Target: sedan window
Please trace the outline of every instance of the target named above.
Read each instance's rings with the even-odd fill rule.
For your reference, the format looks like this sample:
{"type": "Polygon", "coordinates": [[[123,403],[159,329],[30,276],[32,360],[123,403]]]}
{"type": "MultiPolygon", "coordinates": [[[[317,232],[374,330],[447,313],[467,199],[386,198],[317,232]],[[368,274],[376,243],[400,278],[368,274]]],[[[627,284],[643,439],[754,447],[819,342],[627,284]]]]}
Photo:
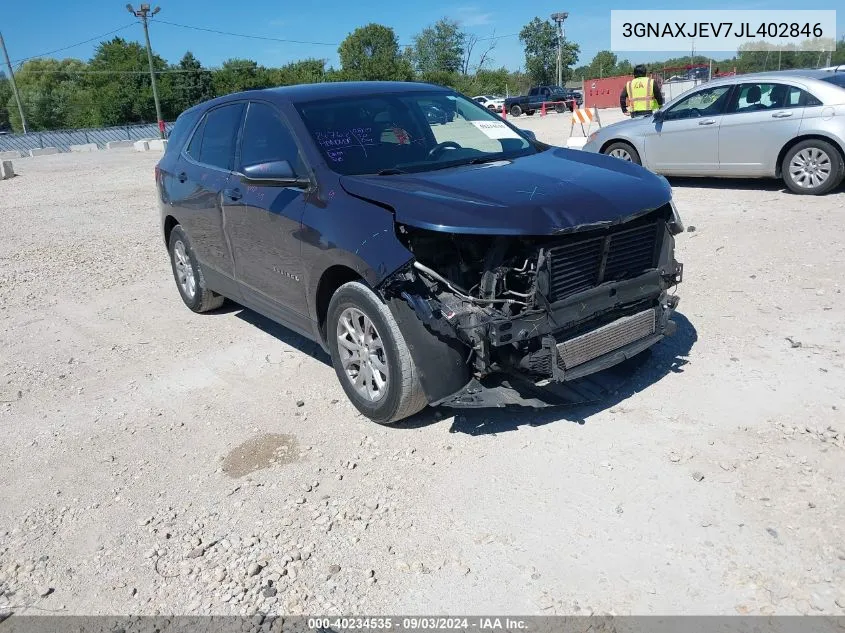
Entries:
{"type": "Polygon", "coordinates": [[[699,91],[683,99],[667,111],[664,120],[675,120],[718,115],[722,113],[731,85],[721,85],[699,91]]]}
{"type": "Polygon", "coordinates": [[[728,110],[729,114],[754,112],[764,110],[795,108],[821,104],[816,98],[800,88],[784,84],[772,83],[745,83],[740,85],[731,100],[728,110]]]}

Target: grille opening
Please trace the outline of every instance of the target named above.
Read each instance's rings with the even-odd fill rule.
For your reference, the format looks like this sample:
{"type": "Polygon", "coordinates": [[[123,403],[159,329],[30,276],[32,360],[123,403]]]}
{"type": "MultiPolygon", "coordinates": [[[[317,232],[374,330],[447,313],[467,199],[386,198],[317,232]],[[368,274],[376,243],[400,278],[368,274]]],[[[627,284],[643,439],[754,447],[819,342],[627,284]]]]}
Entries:
{"type": "Polygon", "coordinates": [[[651,214],[645,220],[621,225],[605,231],[600,235],[588,235],[572,238],[561,244],[550,246],[548,250],[550,262],[549,300],[557,301],[582,291],[587,290],[607,281],[619,281],[635,277],[656,266],[663,226],[665,222],[651,214]]]}

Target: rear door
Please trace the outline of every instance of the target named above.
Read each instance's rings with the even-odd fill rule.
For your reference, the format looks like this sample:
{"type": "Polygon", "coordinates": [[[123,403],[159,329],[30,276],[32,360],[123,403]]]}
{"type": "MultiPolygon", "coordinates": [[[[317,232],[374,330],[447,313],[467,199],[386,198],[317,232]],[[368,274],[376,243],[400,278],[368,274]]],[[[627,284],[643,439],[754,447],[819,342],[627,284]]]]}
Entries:
{"type": "Polygon", "coordinates": [[[800,128],[804,109],[801,88],[787,84],[772,82],[749,82],[740,84],[731,99],[719,130],[719,166],[721,175],[732,176],[775,176],[776,162],[780,150],[788,141],[796,136],[800,128]]]}
{"type": "MultiPolygon", "coordinates": [[[[300,238],[301,221],[305,207],[305,197],[302,188],[244,184],[236,174],[231,184],[225,212],[227,231],[233,248],[237,279],[244,292],[250,292],[253,304],[280,316],[290,324],[310,332],[311,327],[307,312],[300,238]]],[[[294,136],[284,118],[274,105],[261,101],[250,101],[246,115],[238,159],[238,168],[283,160],[288,161],[298,175],[307,176],[306,168],[294,136]]]]}
{"type": "Polygon", "coordinates": [[[211,271],[232,278],[234,274],[233,260],[225,235],[223,218],[224,194],[229,182],[234,162],[235,146],[244,108],[244,102],[234,102],[218,106],[208,111],[197,126],[191,139],[182,153],[175,176],[180,194],[178,219],[190,238],[196,255],[203,267],[211,271]]]}
{"type": "Polygon", "coordinates": [[[719,168],[718,157],[719,128],[732,85],[719,85],[698,90],[667,109],[662,119],[653,123],[644,140],[645,162],[650,169],[660,173],[682,175],[699,175],[716,174],[719,168]]]}

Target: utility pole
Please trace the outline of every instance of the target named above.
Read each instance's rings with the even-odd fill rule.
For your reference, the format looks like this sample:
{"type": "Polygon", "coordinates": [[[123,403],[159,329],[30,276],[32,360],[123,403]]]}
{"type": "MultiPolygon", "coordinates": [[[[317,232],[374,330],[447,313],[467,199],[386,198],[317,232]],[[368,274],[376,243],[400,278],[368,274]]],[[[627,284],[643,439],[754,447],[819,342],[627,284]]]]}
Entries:
{"type": "Polygon", "coordinates": [[[19,110],[23,132],[25,135],[27,132],[27,126],[23,108],[17,88],[13,71],[2,35],[0,32],[0,48],[2,48],[3,53],[6,63],[9,75],[10,84],[19,110]]]}
{"type": "Polygon", "coordinates": [[[558,35],[557,58],[557,64],[556,68],[557,76],[557,85],[563,87],[562,70],[562,50],[564,38],[564,32],[563,23],[568,16],[568,12],[558,12],[552,14],[551,18],[557,25],[558,35]]]}
{"type": "Polygon", "coordinates": [[[141,20],[144,32],[151,80],[152,89],[156,112],[158,126],[161,138],[165,139],[165,127],[162,115],[157,89],[156,79],[154,70],[152,52],[150,41],[148,25],[148,19],[156,14],[160,11],[160,7],[158,6],[151,10],[150,4],[142,3],[137,11],[133,7],[130,3],[126,5],[127,10],[141,20]]]}

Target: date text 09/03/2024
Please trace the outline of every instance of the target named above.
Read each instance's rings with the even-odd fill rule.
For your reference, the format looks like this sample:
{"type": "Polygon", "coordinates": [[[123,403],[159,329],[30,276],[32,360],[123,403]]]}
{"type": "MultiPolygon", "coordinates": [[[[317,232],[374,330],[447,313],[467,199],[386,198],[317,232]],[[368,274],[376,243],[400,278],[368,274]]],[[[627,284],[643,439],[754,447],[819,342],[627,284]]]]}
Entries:
{"type": "Polygon", "coordinates": [[[309,618],[307,622],[308,628],[316,631],[331,630],[398,630],[402,631],[439,630],[455,630],[504,631],[523,630],[527,628],[527,623],[524,619],[505,617],[426,617],[422,616],[404,617],[388,617],[339,617],[309,618]]]}

